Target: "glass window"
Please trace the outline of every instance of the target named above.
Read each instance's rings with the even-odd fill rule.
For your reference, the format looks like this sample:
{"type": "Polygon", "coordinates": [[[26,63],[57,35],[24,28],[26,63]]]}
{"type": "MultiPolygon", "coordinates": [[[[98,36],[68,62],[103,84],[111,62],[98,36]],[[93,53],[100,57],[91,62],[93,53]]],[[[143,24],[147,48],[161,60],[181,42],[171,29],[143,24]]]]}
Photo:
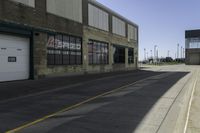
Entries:
{"type": "Polygon", "coordinates": [[[82,64],[82,54],[81,50],[82,48],[81,43],[81,39],[80,38],[76,38],[76,64],[82,64]]]}
{"type": "Polygon", "coordinates": [[[114,63],[125,63],[125,48],[124,47],[114,46],[114,50],[115,48],[113,56],[114,60],[114,63]]]}
{"type": "Polygon", "coordinates": [[[128,51],[128,62],[129,64],[133,64],[134,62],[134,49],[133,48],[129,48],[128,51]]]}
{"type": "Polygon", "coordinates": [[[108,64],[108,43],[104,42],[94,41],[95,40],[90,40],[88,44],[88,52],[89,64],[108,64]]]}
{"type": "Polygon", "coordinates": [[[55,43],[55,36],[54,35],[50,35],[48,36],[47,47],[47,61],[48,65],[51,65],[55,63],[54,61],[55,61],[54,47],[55,43]]]}
{"type": "Polygon", "coordinates": [[[82,64],[82,42],[81,38],[78,37],[74,37],[65,35],[50,35],[48,36],[47,47],[47,64],[50,65],[78,65],[82,64]]]}

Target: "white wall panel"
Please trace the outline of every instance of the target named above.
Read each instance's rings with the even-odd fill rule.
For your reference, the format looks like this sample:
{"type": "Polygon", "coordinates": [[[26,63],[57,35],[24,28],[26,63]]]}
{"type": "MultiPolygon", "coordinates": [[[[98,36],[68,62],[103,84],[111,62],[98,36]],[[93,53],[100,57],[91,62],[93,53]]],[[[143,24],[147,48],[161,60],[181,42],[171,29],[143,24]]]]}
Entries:
{"type": "Polygon", "coordinates": [[[107,31],[109,31],[109,22],[108,15],[109,17],[108,13],[107,13],[104,11],[90,4],[88,4],[88,19],[89,25],[97,28],[100,29],[107,31]]]}
{"type": "Polygon", "coordinates": [[[82,0],[47,0],[47,12],[63,17],[69,19],[82,23],[82,0]]]}
{"type": "Polygon", "coordinates": [[[126,33],[125,22],[113,16],[112,19],[112,29],[113,33],[120,35],[125,37],[126,35],[125,31],[126,33]]]}
{"type": "Polygon", "coordinates": [[[35,7],[35,0],[11,0],[13,1],[21,3],[32,7],[35,7]]]}

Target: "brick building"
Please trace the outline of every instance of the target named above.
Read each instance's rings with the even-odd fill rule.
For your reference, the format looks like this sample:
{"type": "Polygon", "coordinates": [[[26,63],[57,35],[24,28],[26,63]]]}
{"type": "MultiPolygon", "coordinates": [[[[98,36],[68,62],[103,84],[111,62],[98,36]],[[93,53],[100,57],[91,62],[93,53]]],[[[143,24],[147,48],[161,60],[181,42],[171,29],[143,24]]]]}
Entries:
{"type": "Polygon", "coordinates": [[[138,27],[139,26],[94,0],[66,0],[62,1],[58,0],[1,0],[0,3],[0,81],[8,81],[26,79],[35,79],[50,76],[55,76],[71,74],[81,74],[95,72],[104,72],[135,69],[137,68],[138,54],[138,27]]]}

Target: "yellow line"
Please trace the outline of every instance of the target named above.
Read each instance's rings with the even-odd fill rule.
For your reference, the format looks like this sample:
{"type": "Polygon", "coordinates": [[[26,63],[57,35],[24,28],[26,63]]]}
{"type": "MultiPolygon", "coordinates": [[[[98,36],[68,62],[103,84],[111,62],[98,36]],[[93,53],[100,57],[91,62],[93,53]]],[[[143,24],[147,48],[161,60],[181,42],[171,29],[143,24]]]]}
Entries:
{"type": "MultiPolygon", "coordinates": [[[[116,92],[130,86],[142,81],[143,81],[151,77],[147,77],[147,78],[134,82],[130,84],[128,84],[118,88],[112,90],[98,95],[93,97],[81,102],[71,106],[65,108],[52,114],[48,115],[34,121],[21,126],[11,130],[4,132],[7,133],[15,133],[21,130],[36,124],[43,121],[56,115],[63,112],[68,111],[75,108],[80,106],[84,104],[94,100],[100,97],[116,92]]],[[[150,76],[152,77],[157,76],[159,75],[153,75],[155,76],[150,76]]]]}

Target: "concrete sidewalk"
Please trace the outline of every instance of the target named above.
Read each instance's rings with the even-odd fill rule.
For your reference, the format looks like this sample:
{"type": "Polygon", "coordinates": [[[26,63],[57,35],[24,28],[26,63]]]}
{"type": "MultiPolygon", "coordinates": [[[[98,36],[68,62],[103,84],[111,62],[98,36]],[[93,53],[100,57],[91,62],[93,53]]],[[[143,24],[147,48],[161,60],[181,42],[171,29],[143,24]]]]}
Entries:
{"type": "Polygon", "coordinates": [[[200,74],[198,74],[198,76],[194,92],[192,99],[192,102],[189,114],[188,126],[187,127],[187,133],[200,133],[200,74]]]}

